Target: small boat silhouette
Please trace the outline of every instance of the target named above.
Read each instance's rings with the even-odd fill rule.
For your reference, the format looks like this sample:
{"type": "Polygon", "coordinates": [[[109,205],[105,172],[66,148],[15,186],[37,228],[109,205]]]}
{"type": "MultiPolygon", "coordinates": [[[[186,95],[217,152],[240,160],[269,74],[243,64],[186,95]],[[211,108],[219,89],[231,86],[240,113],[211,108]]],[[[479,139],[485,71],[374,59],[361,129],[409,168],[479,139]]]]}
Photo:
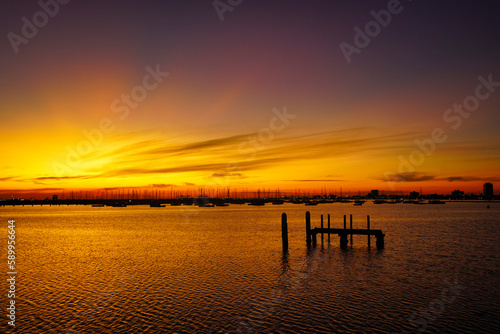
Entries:
{"type": "Polygon", "coordinates": [[[252,202],[248,203],[248,205],[253,206],[263,206],[265,205],[265,201],[259,200],[253,200],[255,201],[250,201],[252,202]]]}

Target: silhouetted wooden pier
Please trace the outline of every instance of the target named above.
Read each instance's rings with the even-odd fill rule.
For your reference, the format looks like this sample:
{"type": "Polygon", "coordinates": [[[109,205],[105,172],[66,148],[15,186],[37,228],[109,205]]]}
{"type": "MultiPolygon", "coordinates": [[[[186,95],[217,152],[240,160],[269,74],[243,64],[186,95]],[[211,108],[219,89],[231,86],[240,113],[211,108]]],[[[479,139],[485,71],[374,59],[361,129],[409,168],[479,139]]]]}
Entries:
{"type": "MultiPolygon", "coordinates": [[[[367,235],[368,247],[371,247],[370,239],[371,235],[376,237],[376,245],[378,249],[384,249],[384,239],[385,235],[382,230],[370,228],[370,215],[367,216],[367,229],[352,229],[352,215],[350,215],[350,229],[347,228],[347,218],[344,214],[344,228],[330,228],[330,214],[328,214],[327,224],[327,228],[324,227],[324,222],[323,215],[321,215],[321,227],[311,228],[311,220],[310,213],[308,210],[305,215],[306,225],[306,242],[308,247],[317,245],[317,235],[320,234],[322,243],[323,245],[325,233],[328,237],[328,243],[330,243],[330,234],[337,234],[340,238],[340,248],[346,248],[349,242],[348,237],[350,235],[350,244],[353,245],[353,235],[367,235]]],[[[282,213],[282,240],[284,249],[288,249],[288,242],[287,219],[286,213],[282,213]]]]}

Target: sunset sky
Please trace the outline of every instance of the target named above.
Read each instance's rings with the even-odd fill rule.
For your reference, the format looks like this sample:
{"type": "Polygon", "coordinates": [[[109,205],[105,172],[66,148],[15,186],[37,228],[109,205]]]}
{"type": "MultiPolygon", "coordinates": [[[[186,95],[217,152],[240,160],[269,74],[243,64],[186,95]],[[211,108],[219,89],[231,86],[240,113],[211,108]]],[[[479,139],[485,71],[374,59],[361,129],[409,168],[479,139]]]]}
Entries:
{"type": "Polygon", "coordinates": [[[75,1],[48,7],[54,17],[36,13],[43,10],[38,1],[6,2],[2,7],[0,25],[3,35],[0,62],[1,74],[0,107],[0,198],[9,198],[17,193],[122,187],[149,187],[153,185],[172,185],[178,189],[194,187],[309,189],[327,189],[413,191],[448,193],[456,189],[480,194],[483,182],[493,182],[497,194],[500,187],[500,3],[496,0],[474,1],[401,1],[390,18],[385,27],[373,23],[370,41],[346,58],[340,46],[342,42],[355,46],[355,26],[364,31],[367,23],[375,20],[372,12],[388,11],[388,1],[261,1],[245,0],[223,13],[218,13],[212,1],[75,1]],[[41,25],[36,33],[23,25],[34,20],[41,25]],[[467,110],[453,111],[454,106],[466,103],[467,110]],[[24,38],[23,31],[34,36],[24,38]],[[425,143],[420,149],[416,141],[425,143]]]}

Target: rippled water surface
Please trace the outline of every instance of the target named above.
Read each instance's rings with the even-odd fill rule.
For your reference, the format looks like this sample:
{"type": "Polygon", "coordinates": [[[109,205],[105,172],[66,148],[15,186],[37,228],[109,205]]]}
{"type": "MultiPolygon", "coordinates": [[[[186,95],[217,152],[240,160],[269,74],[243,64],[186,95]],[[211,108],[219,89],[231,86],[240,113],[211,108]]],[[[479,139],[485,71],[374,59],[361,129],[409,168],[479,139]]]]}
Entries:
{"type": "MultiPolygon", "coordinates": [[[[16,333],[367,333],[415,333],[419,330],[428,333],[500,333],[500,226],[499,221],[500,203],[490,203],[491,210],[483,203],[448,203],[444,205],[374,204],[367,203],[359,208],[350,204],[332,204],[309,207],[294,205],[255,207],[234,205],[214,208],[180,207],[151,208],[144,206],[94,208],[87,206],[1,207],[0,214],[2,222],[1,257],[6,260],[8,218],[16,220],[17,250],[16,333]],[[321,214],[331,214],[332,226],[343,227],[343,214],[353,214],[354,228],[364,228],[369,213],[372,229],[382,229],[386,235],[384,251],[377,251],[374,238],[368,250],[366,236],[356,236],[347,250],[339,249],[339,236],[332,235],[330,245],[325,235],[323,244],[308,250],[305,241],[305,213],[311,211],[313,226],[319,227],[321,214]],[[288,253],[283,253],[281,241],[281,215],[285,211],[288,215],[290,245],[288,253]]],[[[10,331],[4,312],[0,331],[10,331]]],[[[6,293],[2,292],[2,305],[7,306],[6,293]]]]}

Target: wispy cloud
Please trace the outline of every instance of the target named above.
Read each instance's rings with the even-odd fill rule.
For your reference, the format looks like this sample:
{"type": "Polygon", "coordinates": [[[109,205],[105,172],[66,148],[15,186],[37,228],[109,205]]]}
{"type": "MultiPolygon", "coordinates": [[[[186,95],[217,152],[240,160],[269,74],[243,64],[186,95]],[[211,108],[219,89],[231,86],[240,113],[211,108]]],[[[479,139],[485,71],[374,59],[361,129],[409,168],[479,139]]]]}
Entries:
{"type": "Polygon", "coordinates": [[[447,177],[447,179],[449,182],[460,181],[464,182],[479,181],[481,180],[481,178],[469,176],[455,176],[451,177],[447,177]]]}
{"type": "Polygon", "coordinates": [[[24,193],[43,192],[53,192],[66,190],[64,188],[56,187],[46,187],[44,188],[39,188],[19,189],[0,189],[0,194],[20,194],[24,193]]]}
{"type": "Polygon", "coordinates": [[[296,179],[294,180],[284,180],[282,181],[293,182],[344,182],[347,180],[333,179],[296,179]]]}
{"type": "MultiPolygon", "coordinates": [[[[123,178],[133,176],[163,175],[185,173],[196,173],[202,177],[224,177],[245,178],[245,172],[283,166],[300,165],[306,160],[319,159],[342,159],[350,157],[369,156],[379,159],[385,157],[389,159],[394,156],[394,152],[400,150],[412,140],[414,133],[404,133],[397,130],[382,130],[368,127],[322,132],[276,136],[269,144],[259,143],[257,147],[250,142],[251,138],[256,138],[256,133],[247,133],[189,142],[182,142],[181,138],[163,138],[155,134],[135,134],[130,137],[118,136],[110,138],[111,146],[118,147],[107,152],[100,152],[96,157],[102,164],[89,164],[90,167],[82,169],[80,175],[57,177],[48,175],[22,180],[33,182],[45,182],[75,179],[123,178]],[[228,164],[237,164],[237,171],[227,169],[228,164]]],[[[418,173],[393,174],[390,178],[393,182],[414,182],[436,180],[437,176],[418,173]]],[[[305,178],[289,180],[296,182],[333,182],[346,181],[338,178],[326,179],[305,178]]]]}
{"type": "Polygon", "coordinates": [[[433,181],[464,182],[482,181],[487,182],[500,181],[500,177],[488,177],[466,176],[457,176],[441,177],[434,175],[430,175],[420,172],[409,172],[407,173],[390,174],[378,179],[383,181],[390,182],[412,182],[433,181]]]}
{"type": "Polygon", "coordinates": [[[176,185],[172,184],[151,184],[148,186],[156,188],[162,188],[173,187],[176,185]]]}
{"type": "Polygon", "coordinates": [[[60,182],[66,180],[90,179],[91,179],[97,176],[93,175],[77,175],[75,176],[63,176],[59,177],[53,176],[47,176],[31,178],[18,178],[14,179],[14,178],[11,180],[18,182],[31,182],[35,184],[39,184],[44,185],[51,181],[60,182]]]}
{"type": "Polygon", "coordinates": [[[41,181],[47,180],[45,181],[56,180],[61,180],[80,179],[87,179],[92,178],[91,176],[87,175],[79,175],[75,176],[71,176],[53,177],[54,176],[46,177],[40,177],[28,179],[25,180],[27,180],[34,181],[32,180],[41,181]]]}
{"type": "Polygon", "coordinates": [[[392,182],[419,182],[432,180],[436,180],[436,177],[432,175],[426,175],[422,173],[416,172],[409,172],[407,173],[401,173],[386,175],[388,176],[378,179],[383,181],[392,182]]]}
{"type": "Polygon", "coordinates": [[[239,178],[239,179],[243,178],[247,178],[240,173],[228,172],[221,172],[219,173],[213,173],[211,176],[215,178],[226,177],[239,178]]]}
{"type": "Polygon", "coordinates": [[[158,158],[162,159],[167,155],[173,156],[180,155],[188,155],[204,153],[214,150],[219,150],[231,146],[235,146],[246,140],[256,133],[250,133],[246,134],[243,134],[218,138],[209,140],[195,142],[179,145],[160,140],[148,140],[124,146],[119,149],[103,155],[100,157],[116,157],[129,155],[128,156],[133,160],[139,157],[149,159],[157,160],[158,158]]]}
{"type": "Polygon", "coordinates": [[[130,176],[160,174],[183,173],[207,173],[207,176],[244,178],[243,173],[227,172],[227,163],[236,163],[241,170],[248,171],[295,163],[299,163],[305,159],[341,157],[363,152],[367,154],[374,154],[391,148],[392,143],[407,140],[411,134],[405,133],[385,134],[381,135],[369,128],[354,128],[335,131],[290,135],[276,138],[270,143],[252,147],[250,140],[255,137],[256,133],[246,133],[205,140],[182,143],[171,143],[172,139],[152,138],[143,139],[141,135],[147,136],[151,134],[141,134],[132,136],[134,142],[121,143],[126,137],[116,137],[118,149],[99,154],[96,158],[109,160],[99,167],[87,168],[82,175],[59,178],[51,176],[46,176],[35,178],[30,181],[53,181],[72,178],[77,179],[126,177],[130,176]],[[241,149],[242,146],[246,148],[250,147],[250,152],[241,149]]]}
{"type": "Polygon", "coordinates": [[[451,177],[447,177],[446,179],[450,182],[454,182],[458,181],[465,182],[481,181],[488,182],[496,182],[500,181],[500,177],[499,176],[487,177],[465,176],[453,176],[451,177]]]}

